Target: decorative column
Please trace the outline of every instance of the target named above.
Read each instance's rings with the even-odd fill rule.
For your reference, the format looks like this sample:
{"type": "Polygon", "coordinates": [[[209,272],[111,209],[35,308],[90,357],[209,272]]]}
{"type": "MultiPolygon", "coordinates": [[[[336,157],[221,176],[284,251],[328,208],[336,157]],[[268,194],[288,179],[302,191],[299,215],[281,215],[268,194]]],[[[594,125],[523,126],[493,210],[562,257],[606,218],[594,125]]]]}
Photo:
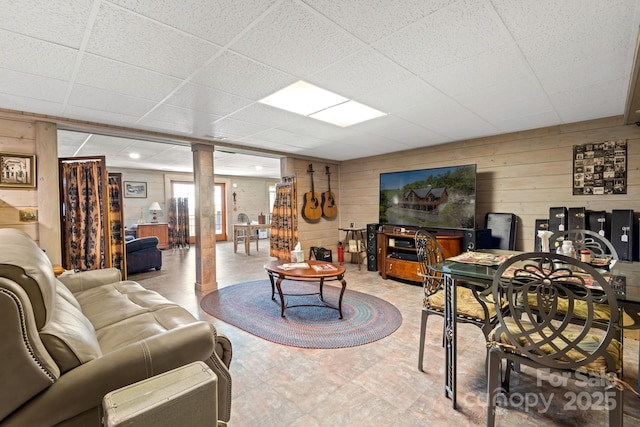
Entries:
{"type": "Polygon", "coordinates": [[[37,167],[38,227],[38,244],[46,253],[52,263],[57,264],[62,264],[62,254],[60,236],[61,231],[60,222],[60,207],[59,184],[57,130],[57,124],[37,120],[34,124],[35,132],[35,150],[37,157],[37,167]]]}
{"type": "Polygon", "coordinates": [[[215,227],[214,201],[213,197],[214,189],[214,145],[194,144],[192,147],[194,172],[195,204],[196,252],[196,278],[195,289],[200,292],[206,292],[218,289],[217,288],[215,257],[215,246],[216,242],[215,227]]]}

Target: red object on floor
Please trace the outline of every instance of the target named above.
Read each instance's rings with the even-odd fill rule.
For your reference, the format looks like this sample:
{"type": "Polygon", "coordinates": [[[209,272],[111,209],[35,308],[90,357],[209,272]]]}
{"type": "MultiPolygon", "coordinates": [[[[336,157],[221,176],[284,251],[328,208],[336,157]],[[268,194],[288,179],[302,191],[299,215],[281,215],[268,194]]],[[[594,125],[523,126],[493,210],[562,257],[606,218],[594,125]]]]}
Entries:
{"type": "Polygon", "coordinates": [[[338,252],[338,261],[341,265],[344,261],[344,248],[341,241],[340,243],[339,241],[337,250],[338,252]]]}

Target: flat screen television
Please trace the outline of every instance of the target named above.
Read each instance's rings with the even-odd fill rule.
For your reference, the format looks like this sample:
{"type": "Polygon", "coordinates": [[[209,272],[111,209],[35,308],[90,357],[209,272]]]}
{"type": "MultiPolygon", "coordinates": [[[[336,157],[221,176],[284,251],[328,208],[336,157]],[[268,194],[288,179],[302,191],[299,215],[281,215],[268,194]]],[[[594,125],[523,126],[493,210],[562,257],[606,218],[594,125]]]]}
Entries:
{"type": "Polygon", "coordinates": [[[431,228],[462,229],[475,228],[476,196],[476,164],[436,168],[385,173],[380,173],[380,190],[379,223],[382,224],[431,228]]]}

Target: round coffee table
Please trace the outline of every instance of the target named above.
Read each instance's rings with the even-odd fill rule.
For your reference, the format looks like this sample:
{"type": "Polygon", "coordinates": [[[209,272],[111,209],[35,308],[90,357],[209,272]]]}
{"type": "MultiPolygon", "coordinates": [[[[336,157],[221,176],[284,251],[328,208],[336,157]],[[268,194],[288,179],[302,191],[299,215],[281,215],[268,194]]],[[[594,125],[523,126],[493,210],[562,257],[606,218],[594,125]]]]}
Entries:
{"type": "Polygon", "coordinates": [[[302,266],[297,268],[290,268],[302,263],[291,263],[287,260],[277,260],[265,264],[264,267],[270,279],[272,290],[272,300],[275,300],[275,289],[277,289],[280,298],[281,312],[281,316],[285,317],[284,313],[286,308],[306,306],[312,306],[330,308],[338,311],[341,320],[343,318],[342,309],[342,301],[346,286],[346,281],[344,280],[345,268],[331,263],[311,260],[305,262],[306,266],[302,266]],[[312,293],[284,293],[282,290],[282,282],[285,280],[304,282],[318,282],[320,291],[312,293]],[[324,283],[328,281],[338,281],[341,285],[341,290],[337,306],[324,301],[323,290],[324,283]],[[285,296],[307,296],[310,295],[319,295],[319,303],[287,305],[285,301],[285,296]]]}

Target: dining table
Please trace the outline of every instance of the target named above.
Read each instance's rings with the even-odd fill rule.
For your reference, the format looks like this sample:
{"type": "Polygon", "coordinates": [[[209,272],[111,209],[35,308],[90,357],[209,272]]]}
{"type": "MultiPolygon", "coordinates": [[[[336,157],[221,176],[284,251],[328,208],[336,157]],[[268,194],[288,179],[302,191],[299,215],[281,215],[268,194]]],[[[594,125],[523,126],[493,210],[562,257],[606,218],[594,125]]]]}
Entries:
{"type": "MultiPolygon", "coordinates": [[[[457,410],[456,395],[457,357],[456,286],[463,286],[481,291],[491,287],[497,270],[501,262],[508,257],[522,253],[517,251],[493,249],[475,250],[474,254],[479,262],[474,263],[472,254],[467,257],[463,254],[449,258],[440,263],[430,266],[436,271],[442,273],[444,281],[445,304],[444,311],[445,369],[445,382],[444,386],[445,396],[451,400],[453,408],[457,410]],[[464,262],[458,261],[464,258],[464,262]],[[488,256],[477,256],[484,254],[488,256]]],[[[640,329],[640,262],[614,261],[601,271],[608,280],[616,294],[616,299],[620,310],[624,310],[633,321],[631,325],[624,325],[623,329],[640,329]]],[[[637,387],[640,392],[640,374],[637,387]]],[[[640,370],[640,349],[639,351],[639,372],[640,370]]]]}

